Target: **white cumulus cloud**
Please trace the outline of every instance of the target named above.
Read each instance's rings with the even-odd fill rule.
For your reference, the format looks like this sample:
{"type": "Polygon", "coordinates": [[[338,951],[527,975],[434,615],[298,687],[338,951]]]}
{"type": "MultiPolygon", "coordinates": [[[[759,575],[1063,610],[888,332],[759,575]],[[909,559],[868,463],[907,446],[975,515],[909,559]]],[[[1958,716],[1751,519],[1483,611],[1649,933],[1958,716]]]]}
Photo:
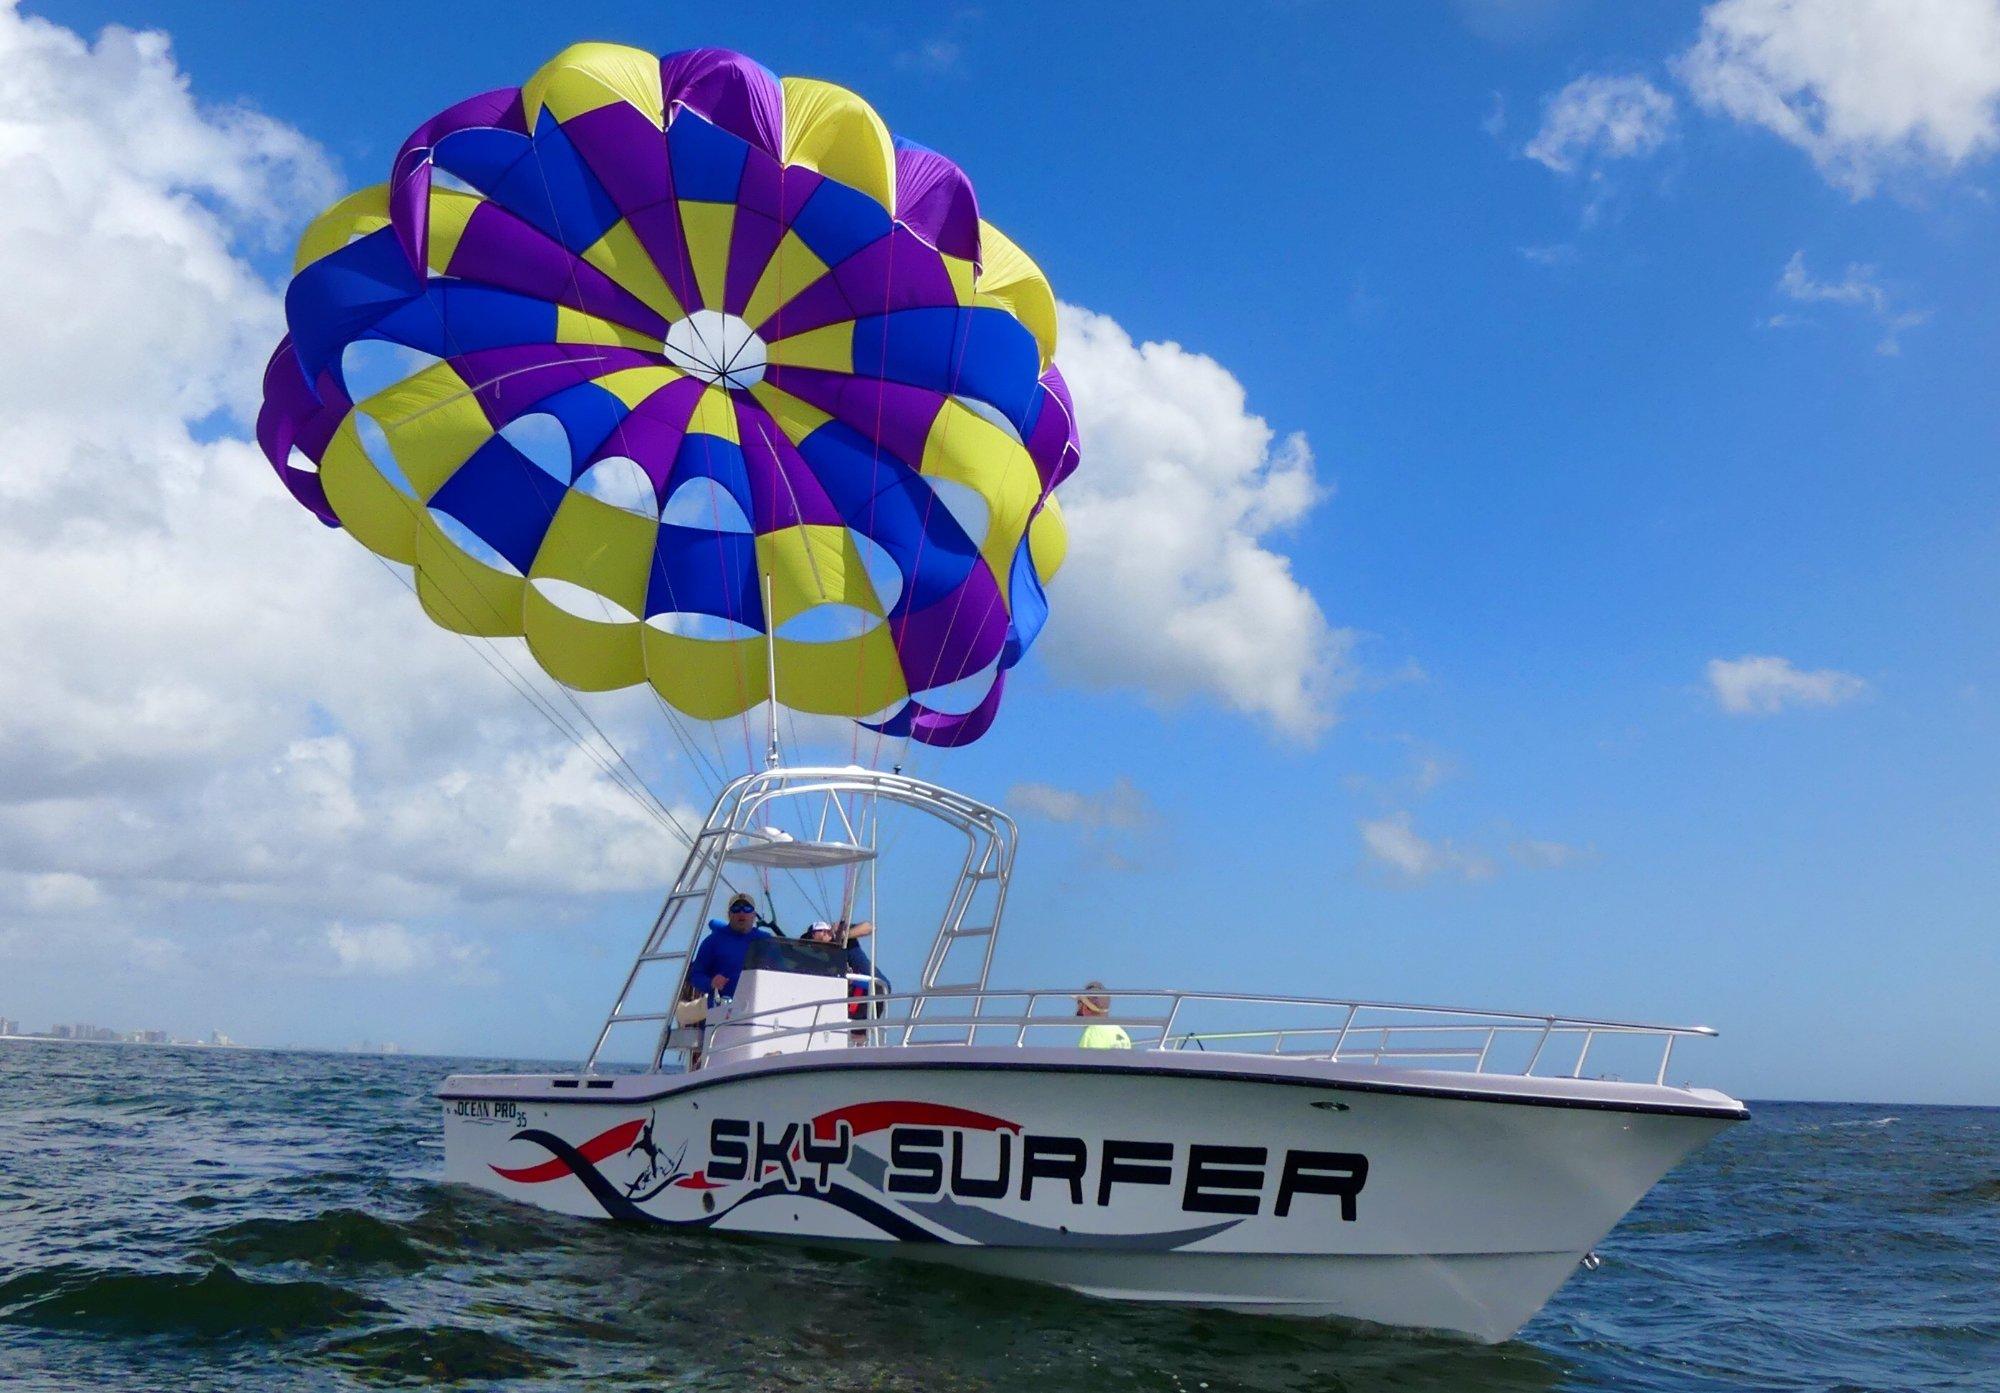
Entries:
{"type": "Polygon", "coordinates": [[[1698,40],[1676,63],[1676,71],[1701,107],[1764,128],[1806,152],[1829,180],[1858,199],[1872,193],[1885,176],[1907,169],[1949,170],[1984,156],[2000,144],[2000,0],[1718,0],[1703,12],[1698,40]]]}
{"type": "Polygon", "coordinates": [[[447,981],[477,980],[488,953],[483,946],[466,942],[448,934],[416,932],[399,923],[384,922],[351,927],[338,922],[327,927],[324,943],[343,974],[404,978],[422,973],[447,981]]]}
{"type": "MultiPolygon", "coordinates": [[[[0,4],[0,349],[0,652],[0,880],[19,888],[0,910],[0,954],[73,952],[83,962],[119,933],[157,964],[178,960],[167,937],[184,906],[256,905],[257,932],[288,937],[268,957],[297,960],[329,920],[489,906],[545,922],[573,912],[574,895],[658,883],[675,851],[661,830],[488,672],[475,654],[428,623],[409,594],[371,558],[297,508],[244,437],[263,361],[283,330],[278,296],[253,259],[294,231],[341,186],[323,154],[297,131],[251,111],[197,102],[164,36],[110,27],[94,40],[0,4]]],[[[226,930],[213,923],[184,941],[210,963],[229,950],[226,930]]],[[[345,929],[347,953],[389,954],[392,937],[345,929]]]]}
{"type": "Polygon", "coordinates": [[[1408,882],[1421,882],[1440,875],[1472,881],[1491,879],[1497,871],[1492,858],[1480,852],[1461,847],[1446,839],[1431,839],[1418,832],[1409,811],[1396,811],[1374,819],[1363,819],[1358,825],[1363,847],[1370,860],[1396,878],[1408,882]]]}
{"type": "Polygon", "coordinates": [[[1137,343],[1116,321],[1083,308],[1062,307],[1060,363],[1077,399],[1084,462],[1060,493],[1071,536],[1069,559],[1052,595],[1053,615],[1041,651],[1058,673],[1091,685],[1131,687],[1167,705],[1201,696],[1263,721],[1282,734],[1310,740],[1332,721],[1352,635],[1331,625],[1278,546],[1285,532],[1303,520],[1324,495],[1311,449],[1302,434],[1280,437],[1266,421],[1248,410],[1244,386],[1217,361],[1170,342],[1137,343]]]}
{"type": "MultiPolygon", "coordinates": [[[[1929,321],[1929,310],[1906,310],[1895,305],[1873,266],[1850,262],[1840,280],[1822,280],[1811,275],[1802,251],[1794,253],[1783,269],[1776,287],[1777,293],[1798,304],[1843,306],[1871,318],[1882,331],[1875,350],[1886,357],[1900,354],[1902,333],[1929,321]]],[[[1780,312],[1763,320],[1763,327],[1777,329],[1811,322],[1808,317],[1780,312]]]]}
{"type": "Polygon", "coordinates": [[[1070,828],[1085,867],[1093,870],[1128,871],[1139,869],[1147,853],[1154,850],[1160,819],[1149,797],[1128,779],[1120,776],[1098,792],[1086,792],[1043,782],[1023,782],[1009,789],[1006,802],[1012,811],[1070,828]]]}
{"type": "Polygon", "coordinates": [[[1865,679],[1833,669],[1800,670],[1783,656],[1747,655],[1734,660],[1712,659],[1705,665],[1709,691],[1722,710],[1732,715],[1758,716],[1775,714],[1792,707],[1829,707],[1857,699],[1869,689],[1865,679]]]}
{"type": "Polygon", "coordinates": [[[1021,813],[1087,829],[1113,829],[1130,830],[1142,828],[1154,820],[1154,810],[1143,792],[1122,776],[1101,792],[1087,793],[1042,782],[1027,782],[1015,785],[1007,794],[1007,806],[1021,813]]]}
{"type": "Polygon", "coordinates": [[[23,877],[23,894],[28,906],[37,911],[78,911],[91,909],[102,903],[103,895],[94,881],[86,877],[66,872],[49,872],[23,877]]]}
{"type": "Polygon", "coordinates": [[[1641,76],[1588,74],[1575,79],[1544,101],[1541,125],[1521,153],[1559,173],[1572,173],[1591,162],[1644,156],[1658,149],[1671,134],[1675,113],[1674,99],[1641,76]]]}
{"type": "Polygon", "coordinates": [[[1513,843],[1509,850],[1515,861],[1524,866],[1535,869],[1559,869],[1573,864],[1591,855],[1586,849],[1558,841],[1544,839],[1524,838],[1513,843]]]}

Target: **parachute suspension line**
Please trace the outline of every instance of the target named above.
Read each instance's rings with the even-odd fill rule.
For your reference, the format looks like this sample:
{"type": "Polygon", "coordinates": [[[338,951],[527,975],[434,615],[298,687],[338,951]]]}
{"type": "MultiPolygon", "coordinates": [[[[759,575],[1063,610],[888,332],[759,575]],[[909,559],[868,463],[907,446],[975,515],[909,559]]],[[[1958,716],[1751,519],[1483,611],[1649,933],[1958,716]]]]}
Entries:
{"type": "MultiPolygon", "coordinates": [[[[715,722],[703,722],[709,729],[716,752],[715,761],[711,762],[692,733],[686,727],[681,716],[662,695],[648,684],[677,741],[705,778],[712,780],[711,793],[718,794],[729,779],[724,766],[726,762],[715,722]]],[[[760,873],[767,907],[770,903],[768,871],[760,873]]],[[[733,894],[741,888],[731,882],[725,872],[720,877],[733,894]]]]}
{"type": "MultiPolygon", "coordinates": [[[[765,623],[771,668],[770,683],[772,744],[775,749],[778,706],[775,672],[775,623],[771,608],[771,574],[765,574],[765,623]]],[[[778,474],[784,481],[792,504],[794,515],[803,519],[794,485],[788,471],[782,467],[782,456],[768,429],[768,421],[759,421],[759,431],[774,460],[779,462],[778,474]]],[[[786,283],[790,268],[787,258],[775,253],[771,263],[777,271],[776,305],[788,305],[796,288],[786,283]]],[[[812,546],[808,541],[804,551],[822,603],[828,599],[812,546]]],[[[786,183],[792,179],[791,166],[781,162],[779,169],[779,199],[782,206],[787,198],[786,183]]],[[[791,722],[791,740],[795,756],[804,748],[794,716],[791,722]]],[[[797,447],[781,426],[777,432],[786,444],[797,447]]],[[[749,340],[745,338],[743,347],[747,347],[749,340]]]]}
{"type": "Polygon", "coordinates": [[[776,672],[776,637],[772,609],[773,584],[771,574],[767,571],[763,578],[766,641],[768,730],[765,757],[766,767],[774,769],[779,765],[781,758],[778,724],[778,694],[776,672]]]}
{"type": "Polygon", "coordinates": [[[711,721],[703,723],[706,727],[716,753],[716,762],[718,770],[725,771],[729,766],[728,759],[723,749],[720,722],[711,721]]]}
{"type": "Polygon", "coordinates": [[[718,793],[727,779],[719,766],[712,761],[687,729],[680,713],[648,682],[647,686],[681,749],[702,779],[705,790],[712,794],[718,793]]]}
{"type": "MultiPolygon", "coordinates": [[[[850,835],[873,850],[878,848],[877,830],[879,825],[878,795],[871,793],[859,793],[854,796],[854,807],[842,809],[842,819],[850,835]]],[[[859,897],[862,872],[861,865],[851,863],[843,869],[843,882],[841,898],[841,918],[852,923],[856,918],[855,908],[859,897]]],[[[869,905],[874,903],[875,861],[871,856],[867,864],[869,905]]]]}
{"type": "MultiPolygon", "coordinates": [[[[776,670],[776,626],[773,620],[773,577],[767,570],[762,577],[767,683],[767,737],[765,753],[765,768],[776,769],[782,761],[779,727],[780,714],[776,670]]],[[[801,896],[824,916],[827,908],[823,886],[817,892],[808,889],[795,872],[787,868],[786,875],[801,896]]],[[[763,874],[767,904],[770,900],[770,871],[764,870],[763,874]]],[[[811,831],[801,822],[801,830],[809,840],[811,831]]],[[[794,729],[794,745],[798,741],[794,729]]]]}
{"type": "MultiPolygon", "coordinates": [[[[470,634],[458,633],[458,637],[497,675],[589,759],[648,816],[691,848],[693,839],[658,798],[642,784],[636,788],[625,780],[611,763],[533,687],[527,678],[503,658],[497,660],[490,650],[498,647],[489,641],[483,645],[470,634]]],[[[415,595],[416,587],[383,558],[376,556],[378,563],[415,595]]]]}
{"type": "MultiPolygon", "coordinates": [[[[950,640],[959,620],[963,602],[961,593],[946,624],[944,634],[921,690],[934,685],[940,673],[945,654],[950,651],[950,640]]],[[[951,359],[953,366],[946,396],[947,407],[957,399],[965,348],[969,342],[970,326],[969,317],[963,328],[955,331],[955,344],[951,359]]],[[[914,740],[912,732],[901,736],[902,747],[894,766],[898,773],[909,771],[914,776],[919,763],[923,763],[930,752],[930,747],[914,740]]],[[[934,488],[924,503],[923,524],[919,535],[916,560],[911,567],[911,584],[920,571],[932,516],[939,500],[934,488]]],[[[947,449],[952,425],[947,409],[944,430],[939,443],[941,449],[947,449]]],[[[886,342],[885,338],[882,361],[877,367],[886,371],[886,342]]],[[[880,435],[878,410],[878,440],[880,435]]]]}
{"type": "MultiPolygon", "coordinates": [[[[741,709],[736,713],[744,735],[745,769],[752,762],[752,749],[749,725],[748,683],[740,646],[732,645],[730,667],[736,681],[741,709]]],[[[719,500],[720,488],[717,480],[711,475],[708,480],[712,519],[719,565],[723,565],[719,500]]],[[[675,254],[676,268],[683,283],[692,277],[692,271],[683,239],[677,237],[669,239],[669,245],[675,254]]],[[[732,761],[723,753],[719,722],[706,722],[716,753],[718,771],[727,771],[732,761]]],[[[733,599],[727,619],[740,624],[743,617],[735,613],[733,599]]],[[[662,134],[673,119],[672,109],[663,114],[662,134]]],[[[622,418],[617,428],[622,445],[625,440],[625,427],[622,418]]],[[[655,562],[665,579],[665,570],[656,553],[655,562]]],[[[765,883],[768,904],[768,872],[761,877],[765,883]]],[[[575,282],[575,269],[571,267],[571,280],[575,282]]],[[[671,583],[669,579],[669,596],[673,600],[671,583]]]]}
{"type": "MultiPolygon", "coordinates": [[[[692,755],[696,752],[693,742],[681,729],[672,708],[649,678],[646,684],[653,693],[656,701],[667,716],[669,724],[682,748],[692,755]]],[[[536,171],[542,182],[545,196],[557,221],[559,234],[562,229],[559,208],[537,150],[534,156],[536,171]]],[[[727,762],[722,757],[719,738],[715,742],[717,746],[717,764],[712,771],[704,771],[706,775],[714,779],[716,792],[727,780],[722,771],[727,762]]],[[[677,605],[671,579],[661,561],[656,547],[654,555],[653,566],[667,586],[669,602],[677,605]]],[[[633,457],[626,430],[626,420],[621,418],[613,429],[628,458],[633,457]]],[[[583,303],[583,296],[574,261],[570,261],[568,273],[572,291],[578,304],[583,303]]],[[[716,485],[710,480],[712,506],[715,517],[719,520],[719,503],[714,502],[716,485]]],[[[738,679],[739,691],[743,685],[739,666],[738,679]]],[[[604,609],[607,617],[611,618],[608,603],[604,609]]],[[[725,367],[733,367],[733,361],[725,367]]]]}
{"type": "MultiPolygon", "coordinates": [[[[607,775],[652,814],[656,821],[663,821],[687,844],[692,845],[692,838],[667,806],[653,791],[613,740],[606,734],[573,693],[558,681],[553,684],[569,706],[611,754],[616,767],[608,763],[590,749],[575,726],[553,714],[553,704],[538,694],[530,697],[531,702],[562,729],[580,748],[590,752],[607,775]]],[[[441,552],[471,593],[482,593],[452,547],[441,552]]],[[[439,595],[468,628],[473,628],[472,619],[455,601],[439,595]]],[[[423,603],[423,596],[415,587],[378,555],[378,560],[423,603]]],[[[507,618],[489,598],[485,606],[494,619],[505,625],[507,618]]],[[[508,658],[500,659],[527,685],[525,691],[531,694],[535,689],[508,658]]],[[[459,636],[484,655],[472,634],[460,632],[459,636]]],[[[424,413],[418,412],[393,422],[399,428],[424,413]]],[[[487,646],[497,652],[499,647],[489,639],[483,639],[487,646]]]]}
{"type": "MultiPolygon", "coordinates": [[[[946,624],[944,637],[933,660],[930,672],[925,679],[926,689],[936,684],[940,675],[945,656],[950,650],[950,639],[960,619],[964,601],[964,591],[962,587],[946,624]]],[[[953,365],[949,389],[949,401],[956,401],[965,351],[969,344],[971,319],[967,315],[962,328],[955,327],[951,361],[953,365]]],[[[948,450],[952,423],[948,411],[939,448],[948,450]]],[[[927,523],[930,508],[935,506],[935,489],[932,498],[927,503],[927,523]]]]}
{"type": "MultiPolygon", "coordinates": [[[[879,478],[884,450],[883,439],[887,391],[878,385],[876,396],[875,428],[871,439],[866,534],[874,543],[877,504],[880,494],[879,478]]],[[[857,643],[856,652],[854,700],[850,704],[858,709],[866,678],[866,649],[857,643]]],[[[897,258],[892,254],[887,260],[884,303],[895,304],[895,274],[897,258]]],[[[858,762],[861,726],[856,723],[850,725],[850,762],[858,762]]],[[[882,734],[878,728],[875,733],[875,748],[871,755],[871,767],[879,768],[875,761],[879,758],[882,734]]],[[[887,338],[884,334],[878,370],[886,364],[887,338]]],[[[891,237],[893,243],[895,228],[908,225],[892,220],[891,237]]],[[[914,573],[904,581],[906,589],[914,585],[914,573]]],[[[914,472],[921,473],[922,460],[920,455],[914,472]]],[[[911,694],[905,685],[905,700],[911,694]]]]}
{"type": "MultiPolygon", "coordinates": [[[[533,148],[533,160],[536,173],[542,185],[544,196],[555,220],[558,239],[567,247],[566,234],[562,226],[561,205],[556,198],[541,158],[539,148],[533,148]]],[[[583,707],[580,701],[567,688],[558,681],[558,685],[576,708],[598,733],[600,738],[618,755],[619,762],[629,770],[635,779],[640,778],[624,756],[601,730],[583,707]]],[[[572,259],[567,262],[568,276],[575,303],[582,306],[585,302],[580,282],[577,274],[575,261],[572,259]]],[[[631,455],[625,428],[625,421],[621,418],[617,423],[615,428],[621,447],[625,448],[627,456],[631,455]]],[[[607,621],[614,620],[608,598],[598,593],[597,598],[601,609],[607,621]]],[[[647,792],[661,807],[677,828],[680,828],[679,820],[647,786],[647,792]]],[[[665,709],[666,703],[649,679],[646,684],[657,700],[665,709]]],[[[681,835],[692,849],[693,838],[682,828],[681,835]]],[[[525,476],[529,471],[527,465],[516,463],[525,476]]],[[[657,546],[655,552],[655,565],[658,565],[657,546]]],[[[576,471],[572,460],[572,472],[573,480],[576,471]]],[[[444,317],[439,313],[441,322],[444,317]]],[[[644,782],[641,778],[640,782],[644,787],[644,782]]],[[[677,738],[680,733],[676,730],[677,738]]]]}
{"type": "MultiPolygon", "coordinates": [[[[764,600],[766,623],[766,643],[767,677],[770,692],[766,767],[776,767],[781,757],[777,725],[775,635],[769,622],[772,577],[767,573],[764,577],[764,600]]],[[[799,894],[813,907],[825,913],[825,896],[809,890],[793,871],[787,868],[785,874],[799,894]]],[[[771,884],[772,880],[769,868],[759,868],[758,876],[766,906],[772,906],[771,884]]],[[[661,706],[668,712],[670,726],[679,734],[678,724],[674,720],[670,705],[660,698],[661,706]]],[[[747,747],[748,707],[740,714],[745,726],[747,747]]],[[[719,736],[716,740],[718,760],[722,759],[719,736]]]]}
{"type": "Polygon", "coordinates": [[[867,868],[869,920],[875,927],[877,942],[869,956],[870,968],[869,995],[873,997],[882,993],[879,971],[875,965],[880,961],[883,948],[880,938],[884,923],[878,896],[877,867],[879,860],[879,800],[871,793],[870,802],[876,806],[872,807],[869,820],[869,846],[877,855],[870,857],[867,868]]]}
{"type": "MultiPolygon", "coordinates": [[[[624,777],[591,752],[608,776],[659,820],[664,819],[664,823],[692,850],[694,839],[681,824],[670,808],[657,796],[619,748],[602,729],[573,693],[558,680],[554,685],[571,707],[612,754],[618,767],[624,771],[624,777]]],[[[437,322],[441,341],[451,350],[451,358],[461,357],[462,350],[441,307],[425,296],[427,303],[431,306],[437,322]]],[[[457,548],[446,548],[443,552],[462,580],[468,581],[467,589],[473,593],[484,594],[454,553],[457,548]]],[[[482,388],[492,387],[497,381],[531,369],[521,368],[499,375],[478,387],[467,384],[469,393],[475,396],[482,388]]],[[[440,402],[412,413],[396,424],[404,425],[430,411],[440,409],[440,402]]],[[[506,617],[489,598],[485,605],[497,621],[506,624],[506,617]]],[[[588,746],[571,726],[567,732],[580,748],[588,750],[588,746]]],[[[537,153],[535,159],[536,167],[546,190],[547,180],[537,153]]],[[[570,275],[573,285],[576,279],[573,268],[570,275]]],[[[471,619],[460,611],[461,620],[471,619]]],[[[560,729],[567,723],[557,722],[560,729]]],[[[527,465],[516,466],[526,471],[527,465]]],[[[423,596],[418,595],[420,604],[423,596]]],[[[453,609],[459,609],[454,602],[453,609]]]]}
{"type": "MultiPolygon", "coordinates": [[[[633,772],[629,777],[586,740],[579,728],[565,718],[491,640],[476,640],[472,635],[457,634],[508,685],[595,764],[623,792],[665,829],[691,845],[691,838],[671,812],[633,772]]],[[[622,764],[623,757],[600,730],[599,737],[622,764]]],[[[404,584],[408,584],[385,560],[381,563],[404,584]]]]}
{"type": "MultiPolygon", "coordinates": [[[[766,768],[776,768],[782,758],[779,736],[780,707],[776,674],[776,622],[773,607],[773,576],[766,570],[763,579],[763,602],[767,665],[767,729],[766,768]]],[[[794,516],[804,517],[795,487],[783,463],[783,455],[768,428],[760,425],[761,441],[776,463],[776,471],[785,485],[794,516]]],[[[823,603],[828,600],[825,584],[811,544],[807,543],[804,552],[814,587],[823,603]]],[[[819,896],[808,895],[824,915],[827,908],[823,885],[819,896]]],[[[790,732],[795,753],[801,747],[795,719],[790,732]]],[[[804,813],[800,810],[800,831],[807,836],[812,834],[803,821],[804,813]]],[[[803,894],[807,893],[794,875],[793,880],[803,894]]]]}
{"type": "MultiPolygon", "coordinates": [[[[691,849],[694,839],[681,825],[674,813],[653,793],[615,744],[605,735],[572,692],[558,681],[557,686],[573,706],[618,758],[619,763],[625,767],[665,815],[682,839],[691,849]]],[[[559,206],[555,199],[538,151],[533,156],[537,175],[540,179],[550,207],[556,218],[558,237],[563,235],[559,206]]],[[[683,748],[694,754],[698,753],[673,719],[672,708],[649,679],[646,684],[663,710],[668,713],[670,726],[683,748]]],[[[569,280],[577,303],[583,303],[583,296],[573,261],[569,267],[569,280]]],[[[614,428],[620,443],[630,457],[630,452],[625,423],[622,418],[614,428]]],[[[607,598],[599,594],[598,600],[607,619],[613,618],[607,598]]],[[[723,871],[718,877],[735,893],[738,889],[723,871]]],[[[441,330],[447,339],[452,337],[441,312],[439,316],[441,330]]],[[[517,466],[525,476],[530,473],[529,466],[517,462],[517,466]]],[[[715,776],[718,789],[723,780],[719,772],[715,776]]],[[[656,549],[654,564],[657,568],[660,564],[656,549]]],[[[671,584],[669,580],[669,596],[671,601],[671,584]]],[[[531,371],[535,369],[519,369],[518,371],[531,371]]],[[[718,758],[721,749],[718,742],[718,758]]]]}
{"type": "MultiPolygon", "coordinates": [[[[570,701],[604,743],[670,820],[683,841],[692,848],[693,838],[681,823],[677,815],[653,792],[575,696],[558,681],[556,685],[569,696],[570,701]]],[[[644,684],[667,717],[669,727],[684,752],[694,761],[706,761],[702,754],[683,733],[671,707],[649,681],[644,684]]],[[[617,622],[607,597],[594,595],[606,622],[617,622]]],[[[727,781],[717,771],[714,775],[714,792],[719,793],[722,784],[727,781]]],[[[709,770],[697,763],[697,774],[705,783],[711,775],[709,770]]],[[[731,885],[732,892],[737,888],[731,885]]]]}

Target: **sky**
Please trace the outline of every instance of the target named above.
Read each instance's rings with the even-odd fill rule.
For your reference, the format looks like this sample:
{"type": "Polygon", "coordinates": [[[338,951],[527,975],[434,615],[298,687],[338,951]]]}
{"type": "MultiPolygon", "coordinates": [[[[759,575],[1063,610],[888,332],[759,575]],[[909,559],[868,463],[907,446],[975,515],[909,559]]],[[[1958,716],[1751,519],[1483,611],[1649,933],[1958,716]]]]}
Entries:
{"type": "MultiPolygon", "coordinates": [[[[983,213],[1036,257],[1064,304],[1057,360],[1075,387],[1084,461],[1062,494],[1074,535],[1048,625],[987,739],[917,769],[1013,809],[1025,835],[995,981],[1204,986],[1710,1024],[1722,1037],[1676,1054],[1675,1073],[1743,1095],[2000,1104],[2000,474],[1999,1],[1724,0],[1639,6],[1566,0],[1125,6],[223,5],[62,0],[0,10],[0,761],[0,1015],[314,1045],[567,1058],[585,1050],[679,856],[657,823],[354,545],[293,506],[248,438],[297,233],[340,192],[379,180],[406,132],[463,95],[520,82],[571,41],[726,47],[863,92],[893,130],[952,155],[977,184],[983,213]]],[[[585,706],[668,807],[698,818],[706,787],[646,706],[611,696],[585,706]]],[[[922,937],[884,889],[884,961],[916,960],[922,937]]]]}

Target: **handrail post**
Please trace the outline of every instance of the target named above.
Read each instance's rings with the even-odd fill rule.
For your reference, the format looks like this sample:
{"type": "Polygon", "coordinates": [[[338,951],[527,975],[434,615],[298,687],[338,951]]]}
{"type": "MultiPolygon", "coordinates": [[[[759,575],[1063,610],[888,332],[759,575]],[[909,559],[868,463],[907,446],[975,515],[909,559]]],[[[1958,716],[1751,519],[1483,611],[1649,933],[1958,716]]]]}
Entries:
{"type": "Polygon", "coordinates": [[[1329,1057],[1329,1062],[1337,1062],[1339,1058],[1342,1047],[1359,1008],[1358,1003],[1348,1003],[1347,1014],[1329,1057]]]}
{"type": "Polygon", "coordinates": [[[1497,1030],[1498,1026],[1489,1026],[1487,1033],[1475,1066],[1475,1073],[1483,1073],[1497,1030]]]}
{"type": "Polygon", "coordinates": [[[1666,1036],[1661,1061],[1655,1083],[1665,1086],[1670,1061],[1674,1046],[1680,1036],[1669,1032],[1666,1036]]]}
{"type": "Polygon", "coordinates": [[[1586,1030],[1585,1038],[1571,1076],[1573,1078],[1581,1078],[1582,1070],[1595,1037],[1596,1030],[1586,1030]]]}
{"type": "Polygon", "coordinates": [[[1161,1040],[1157,1047],[1163,1050],[1167,1048],[1178,1013],[1184,998],[1183,994],[1175,993],[1171,999],[1171,1004],[1167,1018],[1162,1030],[1161,1040]]]}
{"type": "Polygon", "coordinates": [[[1529,1061],[1523,1071],[1523,1077],[1532,1077],[1534,1069],[1555,1027],[1555,1017],[1546,1017],[1544,1030],[1529,1061]]]}

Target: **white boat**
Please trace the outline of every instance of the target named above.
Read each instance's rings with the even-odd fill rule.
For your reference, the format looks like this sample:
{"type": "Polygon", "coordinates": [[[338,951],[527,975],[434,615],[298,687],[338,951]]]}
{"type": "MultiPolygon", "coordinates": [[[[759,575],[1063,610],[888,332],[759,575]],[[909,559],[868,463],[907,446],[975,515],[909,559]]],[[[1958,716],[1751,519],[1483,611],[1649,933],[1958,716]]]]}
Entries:
{"type": "Polygon", "coordinates": [[[454,1075],[443,1085],[447,1178],[558,1212],[890,1253],[1063,1286],[1099,1297],[1428,1328],[1499,1342],[1521,1328],[1663,1173],[1747,1111],[1726,1094],[1666,1082],[1676,1042],[1713,1031],[1530,1014],[1162,989],[1112,989],[1107,1017],[1133,1041],[1130,1049],[1081,1048],[1074,986],[1004,991],[987,984],[1018,836],[1000,810],[901,773],[830,768],[772,768],[729,783],[703,826],[583,1068],[569,1075],[454,1075]],[[931,817],[963,834],[966,853],[913,992],[850,982],[839,953],[789,939],[753,944],[732,1000],[708,1012],[684,998],[689,959],[735,868],[798,870],[860,865],[875,855],[843,811],[860,799],[931,817]],[[812,836],[772,831],[781,805],[818,807],[812,836]],[[645,1042],[638,1073],[609,1066],[611,1041],[637,1031],[645,1042]],[[1586,1074],[1644,1055],[1640,1082],[1586,1074]]]}

